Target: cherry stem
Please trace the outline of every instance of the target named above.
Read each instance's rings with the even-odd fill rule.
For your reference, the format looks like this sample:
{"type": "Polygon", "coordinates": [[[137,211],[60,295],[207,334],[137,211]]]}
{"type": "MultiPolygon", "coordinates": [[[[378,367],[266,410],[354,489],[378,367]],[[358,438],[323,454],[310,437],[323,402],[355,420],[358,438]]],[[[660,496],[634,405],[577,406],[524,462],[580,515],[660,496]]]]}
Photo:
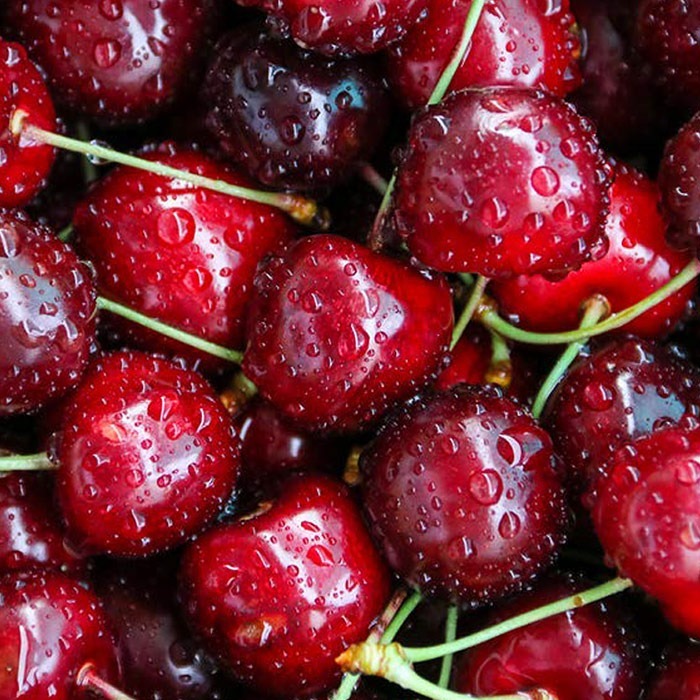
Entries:
{"type": "MultiPolygon", "coordinates": [[[[565,373],[578,356],[588,339],[571,343],[562,354],[548,375],[540,388],[533,405],[532,412],[533,417],[539,419],[551,394],[565,373]]],[[[609,315],[610,309],[608,301],[599,294],[590,298],[584,305],[584,313],[579,328],[584,330],[593,327],[603,318],[609,315]]]]}
{"type": "Polygon", "coordinates": [[[87,664],[80,669],[76,678],[76,685],[80,688],[100,696],[108,700],[133,700],[133,698],[115,687],[97,675],[95,671],[95,667],[91,664],[87,664]]]}
{"type": "Polygon", "coordinates": [[[73,234],[74,229],[71,223],[57,234],[58,239],[63,242],[69,241],[73,234]]]}
{"type": "Polygon", "coordinates": [[[479,307],[484,292],[489,280],[482,276],[478,276],[471,291],[469,298],[455,326],[452,337],[450,346],[450,350],[454,349],[479,307]]]}
{"type": "Polygon", "coordinates": [[[119,303],[107,299],[103,297],[97,297],[97,308],[112,313],[160,334],[218,358],[240,365],[243,359],[243,353],[208,341],[159,321],[119,303]]]}
{"type": "Polygon", "coordinates": [[[0,472],[27,471],[41,471],[54,470],[58,468],[48,457],[46,452],[27,455],[12,455],[0,457],[0,472]]]}
{"type": "MultiPolygon", "coordinates": [[[[96,166],[89,158],[85,158],[82,162],[85,185],[88,185],[98,179],[98,171],[96,166]]],[[[91,137],[87,123],[80,121],[76,126],[77,135],[82,142],[91,142],[91,137]]]]}
{"type": "Polygon", "coordinates": [[[369,163],[365,162],[359,165],[359,172],[363,179],[381,195],[383,196],[386,192],[388,188],[388,181],[369,163]]]}
{"type": "Polygon", "coordinates": [[[497,333],[489,330],[491,340],[492,352],[490,364],[484,378],[487,383],[495,384],[506,390],[510,388],[513,377],[513,370],[509,347],[504,338],[497,333]]]}
{"type": "Polygon", "coordinates": [[[636,304],[610,316],[603,321],[589,328],[557,333],[539,333],[522,330],[502,319],[491,305],[485,304],[476,312],[476,316],[483,325],[514,341],[534,345],[558,345],[579,342],[621,328],[664,301],[700,275],[700,261],[696,260],[690,263],[675,277],[665,285],[636,304]]]}
{"type": "Polygon", "coordinates": [[[80,153],[90,158],[112,162],[150,172],[165,177],[190,183],[195,186],[243,199],[275,207],[285,212],[296,221],[304,225],[327,230],[330,224],[328,211],[314,201],[295,194],[262,191],[231,184],[222,180],[209,178],[139,157],[118,152],[111,148],[92,142],[88,143],[49,131],[27,123],[28,113],[18,109],[13,114],[10,121],[10,132],[16,137],[26,138],[69,151],[80,153]]]}
{"type": "MultiPolygon", "coordinates": [[[[456,639],[457,625],[459,613],[459,609],[457,605],[451,605],[448,610],[445,626],[445,643],[451,643],[456,639]]],[[[447,654],[442,658],[441,668],[438,682],[438,686],[442,688],[447,688],[450,681],[454,656],[453,654],[447,654]]]]}

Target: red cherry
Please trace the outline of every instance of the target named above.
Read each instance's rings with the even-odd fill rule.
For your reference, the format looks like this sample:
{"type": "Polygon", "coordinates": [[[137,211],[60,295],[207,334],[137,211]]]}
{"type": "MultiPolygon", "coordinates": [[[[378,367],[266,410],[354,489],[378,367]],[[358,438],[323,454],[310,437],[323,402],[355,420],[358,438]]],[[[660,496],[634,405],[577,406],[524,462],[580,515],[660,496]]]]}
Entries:
{"type": "Polygon", "coordinates": [[[305,429],[353,432],[368,426],[396,403],[410,397],[434,375],[449,342],[453,324],[452,299],[444,278],[429,275],[337,236],[321,235],[298,240],[281,255],[271,258],[258,272],[253,299],[249,308],[248,343],[243,366],[244,372],[268,400],[305,429]]]}
{"type": "MultiPolygon", "coordinates": [[[[489,87],[497,85],[540,88],[560,97],[574,90],[581,81],[576,60],[581,45],[574,30],[575,20],[569,9],[569,0],[549,4],[531,0],[490,0],[486,4],[472,39],[470,48],[450,85],[450,91],[471,87],[489,87]]],[[[390,49],[387,73],[395,90],[406,105],[412,108],[425,105],[440,76],[452,57],[472,2],[468,0],[429,0],[427,18],[390,49]]]]}
{"type": "Polygon", "coordinates": [[[695,644],[687,643],[673,650],[664,661],[661,668],[656,673],[645,696],[645,700],[700,700],[700,648],[695,644]]]}
{"type": "Polygon", "coordinates": [[[94,594],[63,574],[52,572],[36,572],[10,575],[0,579],[0,657],[0,695],[3,699],[30,700],[78,700],[88,696],[76,688],[76,677],[84,666],[93,665],[97,675],[113,683],[118,677],[118,668],[111,635],[108,630],[105,616],[98,599],[94,594]]]}
{"type": "Polygon", "coordinates": [[[592,514],[596,532],[608,558],[622,573],[659,602],[667,619],[675,626],[691,636],[700,635],[700,604],[698,571],[700,564],[700,429],[673,427],[644,436],[617,450],[606,465],[605,473],[599,480],[592,514]]]}
{"type": "Polygon", "coordinates": [[[20,110],[29,117],[34,124],[48,130],[55,130],[56,122],[53,104],[40,73],[30,61],[23,47],[0,39],[0,207],[11,207],[22,206],[29,202],[44,183],[50,171],[54,158],[54,149],[31,139],[15,139],[10,128],[10,122],[16,111],[20,110]]]}
{"type": "MultiPolygon", "coordinates": [[[[576,328],[581,320],[581,310],[586,300],[597,294],[603,295],[609,303],[612,312],[618,312],[640,301],[667,283],[690,262],[690,257],[670,249],[665,240],[666,226],[659,208],[659,194],[656,185],[641,174],[624,167],[618,168],[615,181],[610,191],[610,212],[605,225],[610,247],[602,258],[586,264],[560,281],[549,281],[538,275],[525,275],[493,284],[491,290],[501,309],[514,322],[525,329],[542,332],[557,332],[576,328]]],[[[687,309],[697,285],[693,282],[620,330],[646,337],[663,336],[671,331],[687,309]]]]}
{"type": "Polygon", "coordinates": [[[419,114],[411,126],[407,154],[399,168],[395,210],[396,222],[412,253],[424,263],[438,270],[475,272],[490,278],[505,278],[518,274],[558,275],[580,267],[586,261],[600,257],[605,251],[604,223],[607,210],[608,171],[589,124],[579,117],[567,103],[540,92],[505,88],[489,88],[451,94],[444,102],[419,114]]]}
{"type": "Polygon", "coordinates": [[[11,32],[28,50],[31,56],[47,74],[50,88],[57,101],[72,112],[112,125],[133,124],[160,114],[179,97],[192,81],[193,68],[204,46],[215,7],[213,0],[160,0],[156,3],[135,0],[6,0],[6,22],[11,32]]]}
{"type": "Polygon", "coordinates": [[[375,537],[392,568],[421,592],[471,603],[484,603],[519,589],[550,564],[564,538],[567,520],[565,498],[550,438],[524,409],[502,395],[494,388],[461,386],[447,392],[413,402],[392,417],[382,428],[376,440],[361,453],[363,500],[375,537]]]}
{"type": "Polygon", "coordinates": [[[290,697],[328,691],[338,682],[339,668],[333,660],[350,644],[363,640],[389,597],[390,578],[366,531],[361,515],[345,487],[324,476],[308,475],[293,477],[282,485],[279,497],[254,514],[209,531],[187,548],[181,570],[182,592],[189,621],[208,646],[237,679],[262,693],[290,697]]]}
{"type": "Polygon", "coordinates": [[[72,389],[78,382],[87,363],[94,340],[95,291],[88,270],[67,245],[59,241],[52,232],[36,224],[19,211],[0,210],[0,375],[0,415],[34,411],[72,389]]]}
{"type": "Polygon", "coordinates": [[[212,521],[234,488],[239,465],[239,444],[230,419],[215,393],[200,376],[170,362],[140,353],[116,353],[97,362],[90,370],[65,409],[63,427],[51,456],[58,464],[57,493],[70,540],[79,550],[123,556],[146,556],[182,543],[212,521]]]}

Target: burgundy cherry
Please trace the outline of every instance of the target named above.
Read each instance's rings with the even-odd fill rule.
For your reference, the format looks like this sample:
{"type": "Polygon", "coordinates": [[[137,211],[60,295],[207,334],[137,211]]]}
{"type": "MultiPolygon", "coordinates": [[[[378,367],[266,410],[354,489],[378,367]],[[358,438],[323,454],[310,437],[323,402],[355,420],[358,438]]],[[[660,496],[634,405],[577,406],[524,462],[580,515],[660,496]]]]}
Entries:
{"type": "Polygon", "coordinates": [[[283,255],[272,257],[259,270],[249,311],[248,344],[242,369],[268,400],[305,429],[355,432],[370,425],[394,404],[410,397],[434,375],[450,340],[453,322],[452,301],[448,285],[442,277],[428,275],[396,260],[377,254],[351,241],[336,236],[324,235],[303,238],[290,246],[283,255]]]}
{"type": "Polygon", "coordinates": [[[78,382],[88,361],[94,340],[95,290],[88,270],[67,245],[59,241],[52,232],[36,224],[19,211],[0,210],[0,372],[0,415],[34,411],[72,389],[78,382]]]}
{"type": "Polygon", "coordinates": [[[10,128],[11,120],[18,110],[27,115],[32,124],[48,130],[55,130],[56,122],[53,104],[40,73],[30,61],[23,47],[0,39],[0,207],[11,207],[22,206],[29,202],[44,183],[49,173],[54,157],[53,148],[26,138],[15,139],[10,128]]]}
{"type": "Polygon", "coordinates": [[[7,0],[5,12],[7,26],[46,73],[53,95],[67,109],[109,125],[133,124],[160,114],[179,96],[192,80],[193,68],[204,46],[215,7],[214,0],[160,0],[153,2],[132,0],[7,0]]]}
{"type": "Polygon", "coordinates": [[[395,212],[398,228],[413,254],[424,263],[438,270],[475,272],[490,278],[505,278],[519,274],[561,275],[605,253],[604,223],[607,210],[608,170],[591,128],[568,104],[541,92],[504,88],[489,88],[451,94],[444,102],[419,114],[411,126],[407,155],[399,168],[395,212]]]}
{"type": "MultiPolygon", "coordinates": [[[[643,658],[645,649],[630,610],[615,601],[606,601],[590,605],[531,624],[493,639],[469,651],[459,659],[454,686],[458,692],[481,696],[502,695],[541,688],[562,700],[635,700],[639,698],[647,665],[643,658]]],[[[487,618],[486,625],[490,626],[573,594],[587,587],[582,580],[556,578],[545,581],[534,590],[502,605],[487,618]]]]}
{"type": "Polygon", "coordinates": [[[87,666],[93,666],[96,674],[112,684],[118,681],[118,668],[113,642],[101,604],[94,594],[63,574],[51,571],[8,575],[0,580],[0,659],[0,697],[9,700],[74,700],[85,699],[89,696],[76,687],[76,679],[80,671],[87,666]]]}
{"type": "MultiPolygon", "coordinates": [[[[575,30],[575,20],[569,9],[569,0],[555,3],[542,3],[537,0],[488,0],[473,36],[470,48],[450,85],[450,91],[471,87],[487,87],[497,85],[538,88],[562,96],[574,90],[581,81],[576,59],[580,51],[580,44],[575,30]]],[[[417,25],[400,41],[390,49],[387,73],[395,90],[407,106],[414,108],[426,104],[443,71],[452,57],[472,2],[468,0],[429,0],[427,19],[417,25]]]]}
{"type": "MultiPolygon", "coordinates": [[[[610,247],[601,259],[587,263],[579,270],[571,273],[560,281],[550,281],[538,275],[523,275],[513,279],[497,282],[490,288],[501,310],[519,326],[539,332],[556,332],[576,328],[581,320],[581,311],[586,300],[597,294],[605,296],[612,312],[618,312],[640,301],[667,283],[690,262],[690,256],[671,250],[665,241],[666,225],[660,211],[659,193],[656,185],[638,172],[619,166],[610,194],[610,212],[605,225],[610,247]]],[[[625,326],[620,330],[646,337],[658,337],[669,333],[682,317],[694,295],[697,284],[691,283],[665,301],[625,326]]]]}
{"type": "Polygon", "coordinates": [[[59,466],[57,491],[70,542],[83,551],[121,556],[146,556],[182,543],[212,521],[233,490],[239,466],[239,443],[227,413],[214,392],[201,377],[170,362],[140,353],[115,353],[95,363],[71,398],[51,456],[59,466]]]}
{"type": "Polygon", "coordinates": [[[700,648],[695,644],[687,643],[671,651],[665,660],[662,666],[656,673],[644,697],[647,700],[700,700],[700,648]]]}
{"type": "Polygon", "coordinates": [[[208,70],[202,97],[203,106],[206,111],[205,124],[212,138],[226,155],[245,169],[251,176],[269,187],[298,190],[317,189],[335,185],[350,178],[358,162],[369,159],[384,136],[390,115],[388,92],[373,64],[366,59],[330,59],[304,51],[291,42],[273,38],[253,27],[245,27],[221,39],[208,70]]]}
{"type": "Polygon", "coordinates": [[[235,677],[258,692],[281,697],[293,697],[327,691],[338,683],[339,669],[333,660],[350,644],[363,640],[389,597],[390,575],[372,544],[359,511],[345,487],[322,475],[294,476],[280,487],[280,496],[251,515],[213,529],[191,544],[185,554],[181,570],[182,592],[189,621],[208,646],[235,677]]]}
{"type": "Polygon", "coordinates": [[[437,595],[473,604],[488,602],[522,587],[551,562],[564,539],[567,522],[565,498],[551,440],[526,411],[493,388],[460,386],[447,392],[413,402],[389,419],[373,443],[361,453],[363,502],[376,539],[393,569],[412,585],[429,595],[437,595]]]}

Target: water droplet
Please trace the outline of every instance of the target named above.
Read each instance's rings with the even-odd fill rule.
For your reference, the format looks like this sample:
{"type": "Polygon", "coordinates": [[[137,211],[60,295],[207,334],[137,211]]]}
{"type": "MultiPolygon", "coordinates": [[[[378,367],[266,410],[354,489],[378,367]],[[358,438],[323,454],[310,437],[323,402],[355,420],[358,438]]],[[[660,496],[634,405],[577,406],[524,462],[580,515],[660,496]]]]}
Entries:
{"type": "Polygon", "coordinates": [[[493,505],[499,501],[503,491],[503,482],[499,474],[494,470],[485,470],[476,472],[470,476],[468,483],[469,492],[478,503],[486,506],[493,505]]]}
{"type": "Polygon", "coordinates": [[[121,45],[118,41],[111,39],[103,39],[95,43],[93,51],[93,57],[95,62],[99,68],[106,69],[115,65],[120,60],[122,49],[121,45]]]}
{"type": "Polygon", "coordinates": [[[100,0],[98,5],[99,11],[107,20],[112,21],[120,19],[123,14],[122,0],[100,0]]]}
{"type": "Polygon", "coordinates": [[[307,553],[307,558],[319,567],[326,567],[336,564],[334,558],[331,552],[325,547],[321,545],[315,545],[310,547],[307,553]]]}
{"type": "Polygon", "coordinates": [[[521,526],[520,518],[514,513],[509,511],[504,514],[499,522],[498,529],[500,535],[505,539],[513,539],[520,532],[521,526]]]}
{"type": "Polygon", "coordinates": [[[552,196],[559,190],[560,184],[559,176],[553,169],[546,166],[541,166],[534,170],[531,177],[531,183],[535,191],[542,196],[552,196]]]}
{"type": "Polygon", "coordinates": [[[588,384],[583,391],[583,400],[586,406],[595,411],[602,411],[606,410],[612,406],[615,399],[616,394],[613,388],[595,381],[588,384]]]}
{"type": "Polygon", "coordinates": [[[171,246],[178,246],[190,242],[194,239],[196,228],[196,224],[194,218],[188,211],[178,208],[164,210],[157,218],[157,234],[160,240],[171,246]]]}

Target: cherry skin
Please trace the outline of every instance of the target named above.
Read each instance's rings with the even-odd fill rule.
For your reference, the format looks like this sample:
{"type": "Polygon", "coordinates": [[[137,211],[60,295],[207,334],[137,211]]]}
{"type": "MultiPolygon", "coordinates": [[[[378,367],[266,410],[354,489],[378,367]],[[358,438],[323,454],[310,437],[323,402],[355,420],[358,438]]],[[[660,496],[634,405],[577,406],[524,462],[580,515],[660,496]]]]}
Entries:
{"type": "Polygon", "coordinates": [[[604,223],[607,210],[608,171],[590,125],[579,117],[569,105],[542,92],[505,88],[487,88],[454,93],[442,103],[419,114],[411,126],[407,155],[399,167],[395,211],[397,226],[412,253],[422,262],[438,270],[473,272],[492,278],[505,278],[519,274],[562,275],[605,253],[604,223]]]}
{"type": "MultiPolygon", "coordinates": [[[[535,0],[490,0],[485,7],[473,36],[470,48],[450,85],[450,91],[471,87],[487,87],[497,85],[538,88],[559,96],[569,93],[579,85],[580,77],[576,59],[581,47],[574,29],[575,20],[569,9],[569,0],[545,6],[535,0]]],[[[453,55],[471,4],[471,0],[429,0],[427,19],[417,25],[401,40],[390,48],[387,73],[396,92],[407,106],[414,108],[425,105],[440,77],[453,55]]]]}
{"type": "Polygon", "coordinates": [[[449,343],[453,322],[452,299],[445,279],[418,271],[401,262],[373,252],[349,240],[330,235],[317,235],[296,241],[281,255],[272,257],[258,270],[253,298],[249,307],[248,344],[243,365],[244,373],[259,389],[261,394],[305,430],[355,432],[368,426],[396,403],[408,398],[435,374],[449,343]]]}
{"type": "Polygon", "coordinates": [[[656,673],[649,685],[645,700],[667,700],[671,697],[675,700],[700,700],[700,649],[696,644],[687,643],[672,650],[665,659],[661,668],[656,673]]]}
{"type": "Polygon", "coordinates": [[[27,115],[32,124],[48,130],[55,130],[56,120],[52,101],[40,73],[28,58],[25,49],[20,45],[0,40],[0,207],[14,207],[26,205],[43,185],[50,171],[54,158],[53,148],[26,138],[15,139],[9,126],[17,109],[27,115]]]}
{"type": "Polygon", "coordinates": [[[390,576],[373,545],[359,511],[347,489],[328,477],[310,474],[292,477],[281,485],[279,498],[262,506],[258,512],[209,531],[186,549],[181,570],[181,591],[190,624],[235,678],[259,692],[281,697],[297,697],[330,690],[339,680],[339,670],[333,659],[350,644],[364,639],[389,597],[390,576]]]}
{"type": "Polygon", "coordinates": [[[104,680],[118,685],[118,667],[111,634],[99,600],[93,593],[66,576],[56,572],[35,572],[7,575],[0,580],[0,651],[0,697],[19,700],[76,700],[88,698],[88,693],[79,691],[76,682],[79,673],[85,666],[92,665],[96,674],[104,680]]]}
{"type": "Polygon", "coordinates": [[[239,466],[239,443],[229,417],[215,393],[199,375],[156,357],[134,352],[109,355],[92,366],[64,410],[63,429],[57,433],[51,457],[58,464],[57,493],[70,542],[80,551],[126,556],[147,556],[180,544],[212,522],[234,488],[239,466]]]}
{"type": "Polygon", "coordinates": [[[220,40],[207,73],[202,96],[206,127],[214,141],[226,155],[267,187],[297,190],[318,189],[333,186],[351,177],[358,162],[368,160],[383,139],[390,116],[389,96],[380,75],[367,59],[329,59],[298,48],[293,42],[276,39],[251,27],[244,27],[220,40]]]}
{"type": "MultiPolygon", "coordinates": [[[[672,250],[665,241],[666,225],[660,210],[659,192],[655,184],[644,176],[624,167],[618,167],[615,180],[610,192],[610,211],[606,225],[609,247],[607,253],[598,260],[587,263],[579,270],[571,273],[560,281],[550,281],[538,275],[523,275],[513,279],[496,282],[490,289],[501,311],[519,326],[533,331],[554,332],[575,329],[579,324],[584,303],[596,294],[605,296],[612,312],[618,312],[642,300],[668,282],[690,262],[690,256],[672,250]]],[[[673,329],[689,306],[697,285],[693,282],[660,304],[622,328],[621,332],[633,333],[643,337],[659,337],[667,334],[673,329]]]]}
{"type": "MultiPolygon", "coordinates": [[[[616,600],[590,605],[528,625],[480,645],[462,656],[457,663],[454,686],[458,692],[486,696],[542,689],[563,700],[635,700],[639,698],[647,665],[643,659],[644,647],[630,611],[616,600]]],[[[488,616],[485,626],[492,625],[573,594],[588,587],[585,582],[556,577],[545,581],[531,591],[501,605],[488,616]]]]}
{"type": "Polygon", "coordinates": [[[550,564],[564,539],[567,522],[565,499],[557,462],[549,436],[525,410],[493,388],[462,386],[407,405],[385,423],[376,439],[361,453],[363,503],[376,539],[390,566],[420,592],[473,604],[486,603],[519,589],[550,564]]]}
{"type": "Polygon", "coordinates": [[[7,0],[5,12],[7,27],[45,72],[53,95],[71,113],[87,117],[106,125],[131,125],[158,115],[164,111],[180,96],[192,80],[193,66],[205,45],[215,8],[214,0],[161,0],[157,3],[145,3],[140,0],[7,0]]]}
{"type": "Polygon", "coordinates": [[[0,336],[3,340],[0,349],[0,416],[34,411],[65,394],[77,384],[87,364],[94,339],[95,289],[88,269],[78,258],[69,246],[59,241],[51,231],[36,224],[19,211],[0,210],[0,336]]]}
{"type": "MultiPolygon", "coordinates": [[[[119,167],[95,184],[76,210],[74,221],[77,248],[94,265],[101,294],[140,312],[215,343],[235,349],[243,345],[246,308],[251,295],[256,266],[266,254],[292,239],[297,230],[285,215],[272,207],[203,190],[197,187],[142,171],[119,167]]],[[[244,186],[250,185],[248,179],[197,152],[164,144],[146,157],[205,176],[244,186]]],[[[110,323],[131,341],[146,349],[161,352],[166,349],[192,360],[199,359],[208,369],[224,364],[126,321],[110,319],[110,323]]]]}

